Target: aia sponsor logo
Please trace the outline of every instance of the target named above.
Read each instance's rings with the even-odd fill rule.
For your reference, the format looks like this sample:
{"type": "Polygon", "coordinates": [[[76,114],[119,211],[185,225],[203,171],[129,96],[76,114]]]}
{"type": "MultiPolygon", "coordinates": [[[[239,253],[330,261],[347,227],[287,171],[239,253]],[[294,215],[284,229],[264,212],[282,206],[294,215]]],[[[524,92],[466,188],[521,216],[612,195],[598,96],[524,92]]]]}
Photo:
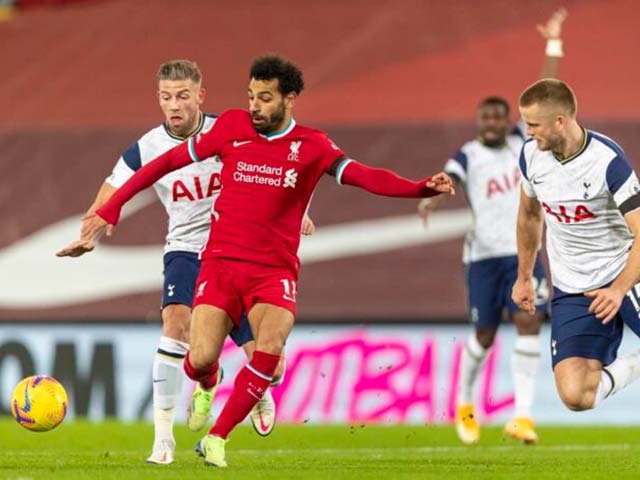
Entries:
{"type": "Polygon", "coordinates": [[[578,223],[596,217],[595,213],[591,212],[587,206],[581,204],[577,205],[574,211],[564,205],[557,205],[554,210],[553,208],[543,201],[541,204],[545,212],[551,217],[561,223],[569,224],[572,223],[578,223]]]}
{"type": "Polygon", "coordinates": [[[521,178],[519,168],[516,168],[512,175],[505,173],[501,176],[490,178],[487,183],[486,192],[486,196],[489,200],[495,195],[501,195],[509,192],[519,187],[521,178]]]}
{"type": "Polygon", "coordinates": [[[206,185],[206,190],[200,178],[196,176],[191,179],[175,180],[172,186],[172,197],[174,202],[184,199],[191,201],[202,200],[202,199],[211,197],[221,189],[221,181],[219,173],[213,173],[210,177],[206,185]]]}

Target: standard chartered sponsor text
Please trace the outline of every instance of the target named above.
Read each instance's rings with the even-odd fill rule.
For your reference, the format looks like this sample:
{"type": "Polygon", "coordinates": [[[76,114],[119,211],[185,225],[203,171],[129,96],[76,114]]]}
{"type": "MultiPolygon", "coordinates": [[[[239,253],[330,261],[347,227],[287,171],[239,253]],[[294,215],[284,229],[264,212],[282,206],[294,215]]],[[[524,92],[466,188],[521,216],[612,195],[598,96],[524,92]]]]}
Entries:
{"type": "Polygon", "coordinates": [[[233,175],[234,180],[238,182],[275,186],[277,187],[281,186],[282,182],[283,167],[273,167],[266,164],[259,165],[242,162],[238,162],[236,169],[233,175]]]}

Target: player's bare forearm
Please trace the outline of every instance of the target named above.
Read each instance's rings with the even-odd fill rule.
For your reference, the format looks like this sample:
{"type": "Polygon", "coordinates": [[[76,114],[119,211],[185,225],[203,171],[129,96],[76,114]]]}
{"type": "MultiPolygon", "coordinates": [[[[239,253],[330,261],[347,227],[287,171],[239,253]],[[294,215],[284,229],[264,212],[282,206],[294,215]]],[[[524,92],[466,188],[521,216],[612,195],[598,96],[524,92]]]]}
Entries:
{"type": "Polygon", "coordinates": [[[95,213],[96,210],[104,205],[111,197],[117,189],[109,183],[104,182],[99,190],[93,203],[88,210],[87,215],[95,213]]]}
{"type": "Polygon", "coordinates": [[[541,243],[544,219],[541,207],[537,199],[529,197],[522,191],[517,221],[517,239],[518,261],[518,276],[522,278],[530,278],[533,273],[537,252],[541,243]]]}
{"type": "Polygon", "coordinates": [[[540,74],[540,79],[551,78],[558,78],[559,76],[560,57],[554,57],[545,55],[543,62],[542,68],[540,74]]]}

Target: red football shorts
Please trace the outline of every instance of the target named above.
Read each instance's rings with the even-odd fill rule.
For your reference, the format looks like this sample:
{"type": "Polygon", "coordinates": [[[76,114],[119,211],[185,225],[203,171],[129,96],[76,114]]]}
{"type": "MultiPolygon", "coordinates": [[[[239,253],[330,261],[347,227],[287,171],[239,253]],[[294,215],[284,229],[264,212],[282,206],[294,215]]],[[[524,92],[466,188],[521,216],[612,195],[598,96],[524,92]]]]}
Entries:
{"type": "Polygon", "coordinates": [[[287,309],[295,316],[296,311],[297,273],[286,267],[276,267],[229,259],[219,258],[208,258],[202,260],[194,294],[193,308],[199,305],[211,305],[226,311],[235,325],[239,325],[243,311],[248,313],[256,303],[270,304],[287,309]]]}

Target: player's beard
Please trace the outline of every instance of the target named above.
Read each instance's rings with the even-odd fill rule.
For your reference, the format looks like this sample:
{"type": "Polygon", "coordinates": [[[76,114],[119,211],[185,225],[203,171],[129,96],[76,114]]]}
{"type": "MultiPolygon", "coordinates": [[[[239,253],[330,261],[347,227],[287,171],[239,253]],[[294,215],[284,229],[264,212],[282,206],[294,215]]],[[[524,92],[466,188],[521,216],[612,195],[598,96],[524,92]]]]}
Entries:
{"type": "Polygon", "coordinates": [[[558,153],[564,150],[564,143],[565,143],[563,139],[560,135],[556,134],[552,134],[546,139],[542,143],[538,140],[538,148],[542,151],[552,151],[558,153]]]}
{"type": "Polygon", "coordinates": [[[260,125],[256,125],[254,122],[254,127],[259,134],[267,135],[276,132],[282,123],[284,119],[285,115],[285,108],[284,101],[282,101],[275,112],[269,116],[260,116],[259,118],[265,119],[264,123],[260,125]]]}

